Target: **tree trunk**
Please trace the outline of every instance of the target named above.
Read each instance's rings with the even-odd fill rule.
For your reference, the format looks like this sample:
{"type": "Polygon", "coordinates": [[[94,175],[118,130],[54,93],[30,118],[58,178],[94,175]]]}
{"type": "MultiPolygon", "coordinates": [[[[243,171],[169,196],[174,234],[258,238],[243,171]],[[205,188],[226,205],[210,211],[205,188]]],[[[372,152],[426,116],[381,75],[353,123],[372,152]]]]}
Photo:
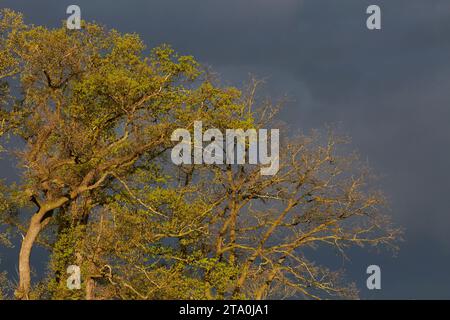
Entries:
{"type": "Polygon", "coordinates": [[[29,299],[29,295],[31,287],[31,278],[30,257],[32,248],[42,228],[44,228],[49,222],[54,209],[61,207],[64,204],[69,201],[69,197],[60,197],[60,198],[41,204],[36,201],[32,201],[39,206],[39,210],[32,216],[26,235],[23,239],[19,256],[19,284],[17,289],[15,292],[16,299],[29,299]]]}
{"type": "Polygon", "coordinates": [[[89,277],[86,281],[86,300],[95,300],[95,296],[94,292],[95,286],[95,281],[93,278],[89,277]]]}
{"type": "Polygon", "coordinates": [[[19,284],[18,288],[15,293],[16,297],[19,299],[29,299],[29,294],[31,286],[31,280],[30,259],[31,251],[34,243],[38,236],[42,226],[41,219],[44,214],[39,211],[32,217],[29,227],[25,236],[23,239],[20,251],[19,258],[19,284]]]}

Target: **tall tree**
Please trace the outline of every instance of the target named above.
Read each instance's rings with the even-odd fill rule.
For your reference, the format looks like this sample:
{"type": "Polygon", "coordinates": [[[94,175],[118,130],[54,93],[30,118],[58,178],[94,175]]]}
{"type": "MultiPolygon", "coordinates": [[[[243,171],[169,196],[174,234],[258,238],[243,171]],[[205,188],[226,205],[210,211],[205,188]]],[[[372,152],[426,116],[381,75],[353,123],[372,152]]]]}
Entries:
{"type": "Polygon", "coordinates": [[[203,120],[203,129],[262,128],[272,125],[278,107],[255,98],[257,82],[242,90],[216,84],[191,56],[179,56],[166,44],[148,52],[137,34],[124,34],[85,22],[81,30],[52,29],[24,24],[20,14],[4,9],[0,22],[0,78],[3,82],[1,100],[1,133],[5,138],[15,137],[14,149],[9,148],[10,156],[15,156],[22,173],[20,184],[12,187],[17,210],[32,205],[36,210],[30,215],[21,209],[22,219],[16,220],[16,226],[25,230],[19,257],[19,281],[16,298],[116,298],[131,299],[200,298],[204,299],[281,297],[300,294],[318,298],[324,295],[354,296],[354,288],[343,281],[342,275],[315,264],[308,258],[311,248],[327,245],[341,252],[349,245],[369,245],[391,244],[399,234],[383,213],[383,196],[369,188],[370,172],[359,163],[357,157],[340,152],[339,145],[344,141],[331,134],[283,138],[279,172],[273,176],[262,176],[258,165],[175,165],[170,162],[171,134],[177,128],[193,129],[194,121],[203,120]],[[30,252],[38,242],[46,246],[51,257],[48,278],[33,290],[31,285],[30,252]],[[84,291],[69,291],[65,284],[65,270],[70,263],[81,266],[84,291]]]}

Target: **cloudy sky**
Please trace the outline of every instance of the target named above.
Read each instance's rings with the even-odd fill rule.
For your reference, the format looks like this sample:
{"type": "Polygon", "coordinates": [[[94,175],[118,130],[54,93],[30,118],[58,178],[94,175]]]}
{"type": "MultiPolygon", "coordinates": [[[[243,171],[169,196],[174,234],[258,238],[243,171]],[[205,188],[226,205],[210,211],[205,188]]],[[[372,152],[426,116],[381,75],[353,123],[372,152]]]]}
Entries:
{"type": "MultiPolygon", "coordinates": [[[[363,298],[450,298],[450,130],[450,2],[446,0],[234,0],[75,0],[0,0],[0,7],[8,7],[25,13],[26,22],[54,27],[61,25],[68,4],[76,4],[81,7],[83,19],[95,21],[123,32],[138,32],[149,47],[162,43],[170,43],[179,53],[190,54],[220,73],[224,83],[241,86],[250,73],[268,79],[264,93],[276,98],[287,95],[291,98],[282,115],[292,128],[302,130],[336,124],[353,139],[353,145],[382,177],[381,184],[390,199],[392,214],[397,224],[406,228],[405,241],[396,257],[391,254],[353,250],[350,255],[352,262],[343,262],[335,257],[328,258],[347,270],[348,278],[357,283],[363,298]],[[382,273],[382,289],[375,292],[365,289],[365,268],[371,264],[380,265],[382,273]],[[382,31],[369,31],[366,27],[366,8],[374,3],[382,8],[382,31]]],[[[3,254],[0,269],[12,268],[7,259],[17,253],[10,250],[3,254]]],[[[0,176],[5,178],[11,170],[6,160],[0,166],[0,176]]],[[[39,258],[39,250],[33,256],[39,258]]]]}

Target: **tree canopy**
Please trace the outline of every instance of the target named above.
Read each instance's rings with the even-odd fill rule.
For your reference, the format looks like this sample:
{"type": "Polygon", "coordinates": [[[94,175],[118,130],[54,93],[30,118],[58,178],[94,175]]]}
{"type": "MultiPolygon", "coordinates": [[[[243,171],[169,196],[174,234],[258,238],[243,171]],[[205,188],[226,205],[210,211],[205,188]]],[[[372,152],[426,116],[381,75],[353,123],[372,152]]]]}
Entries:
{"type": "Polygon", "coordinates": [[[253,299],[296,297],[320,298],[334,296],[355,297],[357,292],[340,271],[331,270],[310,258],[311,252],[329,246],[343,254],[346,248],[353,245],[392,246],[400,234],[384,213],[384,197],[374,186],[371,171],[353,154],[340,147],[348,141],[330,132],[293,135],[287,128],[281,130],[280,170],[273,176],[260,175],[260,165],[175,165],[170,161],[171,133],[178,128],[193,130],[194,121],[202,120],[204,129],[265,128],[276,125],[279,104],[255,97],[259,81],[252,81],[243,89],[224,86],[190,56],[179,55],[167,44],[148,50],[137,34],[123,34],[92,23],[83,22],[82,30],[55,29],[25,24],[21,14],[3,9],[0,19],[0,131],[3,155],[14,158],[21,175],[16,184],[0,186],[0,232],[7,227],[23,234],[19,258],[19,280],[14,297],[21,299],[253,299]],[[47,274],[40,282],[32,283],[30,254],[34,245],[46,248],[50,257],[47,274]],[[69,290],[66,285],[68,265],[80,265],[83,290],[69,290]]]}

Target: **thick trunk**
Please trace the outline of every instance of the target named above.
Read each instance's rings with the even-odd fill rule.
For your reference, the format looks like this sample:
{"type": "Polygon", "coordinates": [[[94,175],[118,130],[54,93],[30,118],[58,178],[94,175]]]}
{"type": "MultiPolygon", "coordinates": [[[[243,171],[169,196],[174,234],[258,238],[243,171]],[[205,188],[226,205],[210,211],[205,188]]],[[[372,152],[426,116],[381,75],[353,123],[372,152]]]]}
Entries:
{"type": "Polygon", "coordinates": [[[20,251],[19,258],[19,285],[16,291],[16,297],[19,299],[29,299],[29,294],[31,286],[31,280],[30,259],[31,251],[34,243],[37,238],[42,227],[41,218],[42,220],[42,212],[37,212],[32,218],[29,227],[25,236],[23,239],[20,251]]]}
{"type": "Polygon", "coordinates": [[[55,200],[42,204],[37,203],[40,208],[32,217],[26,234],[23,239],[19,256],[19,284],[15,294],[17,299],[29,299],[29,295],[31,287],[31,278],[30,257],[32,248],[42,228],[44,228],[49,222],[54,209],[58,208],[70,200],[66,197],[62,197],[55,200]]]}
{"type": "Polygon", "coordinates": [[[95,281],[93,278],[89,277],[86,281],[86,300],[95,300],[94,290],[95,288],[95,281]]]}
{"type": "Polygon", "coordinates": [[[15,294],[18,299],[29,299],[29,295],[31,287],[31,280],[30,257],[32,248],[42,228],[46,226],[50,220],[53,210],[59,208],[68,202],[75,199],[83,192],[94,189],[104,181],[108,176],[108,174],[104,174],[95,184],[89,186],[90,181],[92,180],[96,171],[92,171],[84,177],[83,182],[77,189],[71,192],[69,196],[63,196],[58,198],[40,202],[33,195],[31,199],[39,208],[38,212],[35,213],[31,219],[29,227],[23,240],[19,256],[19,284],[15,294]]]}
{"type": "Polygon", "coordinates": [[[270,287],[270,286],[274,279],[277,273],[277,269],[273,269],[268,278],[256,291],[255,296],[255,300],[262,300],[265,296],[270,287]]]}

